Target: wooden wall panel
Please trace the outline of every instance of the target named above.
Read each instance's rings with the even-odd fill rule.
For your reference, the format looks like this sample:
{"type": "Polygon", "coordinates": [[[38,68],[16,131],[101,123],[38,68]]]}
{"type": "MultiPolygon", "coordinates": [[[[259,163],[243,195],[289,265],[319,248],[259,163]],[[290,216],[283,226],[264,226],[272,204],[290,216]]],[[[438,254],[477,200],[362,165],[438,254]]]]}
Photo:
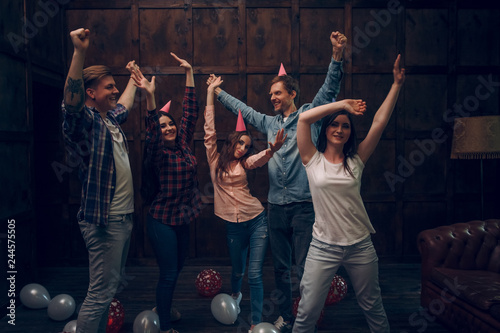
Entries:
{"type": "Polygon", "coordinates": [[[395,171],[394,167],[396,158],[395,153],[395,140],[381,140],[365,167],[362,179],[361,191],[363,198],[370,200],[381,200],[381,198],[389,198],[389,200],[394,200],[394,194],[391,186],[387,182],[385,175],[386,172],[394,173],[395,171]]]}
{"type": "Polygon", "coordinates": [[[458,64],[462,66],[498,66],[500,63],[500,44],[496,35],[500,29],[500,15],[498,10],[478,9],[459,9],[457,22],[458,26],[457,33],[459,37],[457,40],[458,56],[458,64]]]}
{"type": "MultiPolygon", "coordinates": [[[[112,68],[114,74],[119,72],[125,73],[125,67],[132,58],[132,39],[131,14],[130,10],[122,9],[80,9],[78,10],[67,10],[66,14],[67,40],[68,45],[70,45],[69,32],[82,27],[90,29],[90,45],[86,54],[86,59],[85,66],[98,65],[105,65],[112,68]]],[[[67,50],[67,59],[71,59],[73,51],[72,44],[67,50]]]]}
{"type": "Polygon", "coordinates": [[[194,62],[197,66],[238,66],[238,28],[238,12],[237,8],[212,8],[208,9],[193,9],[193,32],[194,62]]]}
{"type": "Polygon", "coordinates": [[[448,11],[445,9],[406,9],[406,41],[405,46],[406,64],[409,66],[446,66],[447,62],[448,38],[449,33],[448,29],[449,25],[448,11]]]}
{"type": "Polygon", "coordinates": [[[447,77],[444,75],[412,75],[410,80],[405,83],[405,88],[401,97],[404,97],[406,104],[404,110],[404,122],[406,137],[412,133],[424,131],[429,133],[436,128],[446,130],[443,127],[443,119],[447,106],[447,77]]]}
{"type": "Polygon", "coordinates": [[[328,66],[331,60],[332,54],[332,49],[330,39],[330,35],[332,31],[344,31],[344,9],[315,8],[302,8],[300,11],[300,66],[328,66]],[[318,19],[320,17],[323,19],[318,19]]]}
{"type": "MultiPolygon", "coordinates": [[[[352,96],[345,96],[348,98],[363,99],[367,104],[367,109],[364,115],[356,120],[359,125],[356,129],[363,138],[369,130],[375,114],[385,99],[393,82],[393,76],[373,74],[365,75],[359,74],[361,75],[353,75],[352,92],[352,96]]],[[[383,134],[384,137],[394,137],[396,122],[396,115],[394,112],[383,134]]],[[[385,71],[392,71],[392,65],[385,68],[385,71]]]]}
{"type": "Polygon", "coordinates": [[[438,195],[443,196],[446,192],[446,162],[449,157],[449,151],[446,143],[439,143],[427,138],[426,139],[408,140],[405,143],[405,150],[403,159],[398,159],[398,174],[407,180],[404,181],[404,194],[416,194],[431,197],[438,195]]]}
{"type": "Polygon", "coordinates": [[[399,244],[398,233],[400,226],[398,225],[396,220],[397,212],[396,204],[393,202],[380,202],[376,203],[372,202],[366,202],[365,206],[371,222],[376,231],[376,233],[372,236],[372,240],[379,256],[393,255],[397,252],[399,244]]]}
{"type": "Polygon", "coordinates": [[[247,33],[246,37],[247,43],[247,65],[256,67],[267,66],[279,69],[280,62],[284,64],[285,68],[290,68],[291,60],[291,10],[288,8],[252,8],[247,10],[247,33]]]}
{"type": "Polygon", "coordinates": [[[398,53],[396,36],[397,28],[397,15],[391,15],[390,12],[382,25],[372,13],[378,13],[380,9],[372,8],[360,8],[358,9],[353,9],[352,28],[349,32],[352,36],[347,35],[352,39],[352,60],[354,68],[368,68],[373,67],[380,69],[391,68],[398,53]]]}
{"type": "Polygon", "coordinates": [[[179,63],[169,54],[173,52],[178,56],[192,63],[192,27],[189,20],[187,12],[183,9],[144,9],[140,11],[140,32],[139,36],[140,40],[140,58],[142,66],[154,67],[170,66],[179,67],[179,63]]]}

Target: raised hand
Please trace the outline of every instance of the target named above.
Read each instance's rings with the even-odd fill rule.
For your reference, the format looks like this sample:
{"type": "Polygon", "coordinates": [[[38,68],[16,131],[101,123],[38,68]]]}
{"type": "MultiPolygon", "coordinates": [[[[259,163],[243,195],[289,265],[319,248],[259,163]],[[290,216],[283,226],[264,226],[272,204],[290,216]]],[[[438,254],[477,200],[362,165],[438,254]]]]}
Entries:
{"type": "Polygon", "coordinates": [[[131,75],[131,77],[134,81],[134,85],[139,88],[145,90],[147,93],[154,94],[155,90],[155,76],[152,76],[151,81],[148,81],[143,75],[139,68],[139,66],[136,67],[138,68],[133,69],[131,75]]]}
{"type": "Polygon", "coordinates": [[[347,99],[342,101],[344,103],[343,108],[350,113],[354,115],[363,115],[366,110],[366,102],[362,100],[358,99],[358,100],[351,99],[347,99]]]}
{"type": "Polygon", "coordinates": [[[284,129],[280,129],[277,134],[276,137],[275,142],[274,144],[270,142],[269,143],[270,149],[273,154],[281,148],[284,143],[286,139],[288,134],[284,136],[283,137],[284,131],[284,129]]]}
{"type": "Polygon", "coordinates": [[[75,50],[81,51],[84,52],[88,49],[89,45],[89,37],[90,33],[89,29],[80,28],[70,32],[70,36],[75,50]]]}
{"type": "Polygon", "coordinates": [[[336,31],[331,33],[330,38],[332,45],[334,51],[342,51],[345,47],[347,43],[347,39],[346,36],[338,31],[336,31]]]}
{"type": "Polygon", "coordinates": [[[404,68],[400,68],[401,55],[399,54],[396,59],[394,65],[393,69],[394,83],[400,85],[401,85],[404,83],[405,79],[405,70],[404,68]]]}
{"type": "Polygon", "coordinates": [[[177,56],[172,52],[169,53],[180,63],[180,67],[183,67],[186,71],[191,70],[192,70],[192,66],[185,60],[180,58],[177,56]]]}

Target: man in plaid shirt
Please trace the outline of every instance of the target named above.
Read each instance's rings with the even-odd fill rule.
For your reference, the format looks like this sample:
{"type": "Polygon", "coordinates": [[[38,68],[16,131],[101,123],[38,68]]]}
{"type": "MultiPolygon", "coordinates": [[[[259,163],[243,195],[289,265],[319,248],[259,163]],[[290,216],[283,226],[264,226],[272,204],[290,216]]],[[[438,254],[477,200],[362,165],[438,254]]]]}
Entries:
{"type": "MultiPolygon", "coordinates": [[[[129,110],[133,105],[136,89],[131,78],[122,96],[118,100],[118,90],[109,68],[102,66],[92,66],[82,69],[89,44],[90,30],[81,28],[69,33],[75,50],[64,88],[64,98],[62,106],[63,118],[63,133],[65,142],[79,157],[79,177],[82,183],[81,206],[77,216],[80,229],[89,253],[89,274],[90,280],[87,295],[79,312],[77,326],[77,333],[92,332],[106,332],[109,305],[115,295],[127,257],[133,223],[134,201],[132,176],[130,167],[126,137],[120,126],[127,118],[129,110]]],[[[131,73],[137,65],[132,61],[126,66],[131,73]]]]}

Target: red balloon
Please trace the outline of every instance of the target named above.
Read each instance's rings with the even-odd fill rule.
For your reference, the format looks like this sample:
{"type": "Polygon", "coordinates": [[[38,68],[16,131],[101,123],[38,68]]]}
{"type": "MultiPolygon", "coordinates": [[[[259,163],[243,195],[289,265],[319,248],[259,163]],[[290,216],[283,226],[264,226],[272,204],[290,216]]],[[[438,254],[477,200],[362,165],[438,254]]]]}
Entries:
{"type": "MultiPolygon", "coordinates": [[[[297,317],[298,310],[298,306],[301,298],[300,296],[296,298],[295,298],[293,303],[292,312],[295,318],[296,317],[297,317]]],[[[323,308],[317,321],[317,322],[318,327],[321,323],[324,317],[324,308],[323,308]]]]}
{"type": "Polygon", "coordinates": [[[333,279],[329,290],[328,295],[325,301],[325,306],[330,305],[338,302],[344,298],[346,296],[347,292],[347,284],[344,278],[338,275],[335,275],[333,279]]]}
{"type": "Polygon", "coordinates": [[[124,321],[124,309],[121,303],[115,298],[114,297],[112,301],[110,304],[108,315],[108,320],[106,329],[106,333],[118,333],[123,325],[124,321]]]}
{"type": "Polygon", "coordinates": [[[195,285],[197,290],[200,295],[210,297],[214,296],[219,293],[222,287],[222,279],[219,273],[212,269],[205,269],[199,273],[195,281],[195,285]]]}

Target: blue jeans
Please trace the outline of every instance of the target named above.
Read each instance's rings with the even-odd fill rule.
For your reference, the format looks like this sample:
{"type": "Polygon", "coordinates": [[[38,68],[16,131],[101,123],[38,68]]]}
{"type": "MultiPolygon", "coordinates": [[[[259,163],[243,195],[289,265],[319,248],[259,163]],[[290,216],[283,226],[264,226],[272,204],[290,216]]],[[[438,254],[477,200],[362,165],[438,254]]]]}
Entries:
{"type": "Polygon", "coordinates": [[[293,333],[308,332],[313,332],[317,321],[323,308],[332,280],[341,264],[344,266],[349,277],[358,302],[363,311],[371,332],[390,332],[390,328],[382,302],[378,276],[378,258],[370,237],[358,243],[350,246],[337,246],[324,243],[316,239],[312,240],[307,257],[304,274],[301,284],[301,299],[299,303],[297,317],[294,324],[293,333]]]}
{"type": "Polygon", "coordinates": [[[297,290],[304,271],[304,266],[307,254],[312,237],[312,229],[315,218],[314,210],[312,202],[298,202],[285,205],[280,205],[268,204],[269,232],[270,243],[274,266],[275,279],[276,287],[278,291],[280,315],[287,321],[293,321],[292,308],[292,291],[297,290]],[[297,273],[298,281],[294,281],[294,287],[292,287],[292,258],[293,254],[295,258],[295,268],[297,273]]]}
{"type": "Polygon", "coordinates": [[[130,242],[130,237],[133,226],[133,214],[125,214],[123,215],[114,215],[108,217],[108,225],[105,227],[83,221],[79,221],[79,226],[89,254],[89,285],[87,294],[78,315],[76,332],[81,333],[105,333],[108,319],[108,312],[109,306],[124,275],[124,269],[128,253],[130,242]]]}
{"type": "Polygon", "coordinates": [[[189,224],[174,226],[161,223],[161,221],[154,219],[149,213],[147,216],[147,233],[156,256],[160,275],[156,290],[156,298],[157,310],[160,322],[160,330],[165,331],[171,329],[170,313],[174,291],[178,277],[182,269],[187,253],[189,245],[189,224]]]}
{"type": "Polygon", "coordinates": [[[245,271],[245,267],[248,251],[250,250],[248,269],[248,281],[250,286],[251,300],[251,315],[252,325],[259,324],[262,319],[263,297],[263,288],[262,269],[267,247],[268,240],[267,219],[264,211],[253,219],[245,222],[235,223],[226,221],[227,235],[227,242],[232,265],[231,283],[232,293],[236,293],[240,292],[245,271]]]}

